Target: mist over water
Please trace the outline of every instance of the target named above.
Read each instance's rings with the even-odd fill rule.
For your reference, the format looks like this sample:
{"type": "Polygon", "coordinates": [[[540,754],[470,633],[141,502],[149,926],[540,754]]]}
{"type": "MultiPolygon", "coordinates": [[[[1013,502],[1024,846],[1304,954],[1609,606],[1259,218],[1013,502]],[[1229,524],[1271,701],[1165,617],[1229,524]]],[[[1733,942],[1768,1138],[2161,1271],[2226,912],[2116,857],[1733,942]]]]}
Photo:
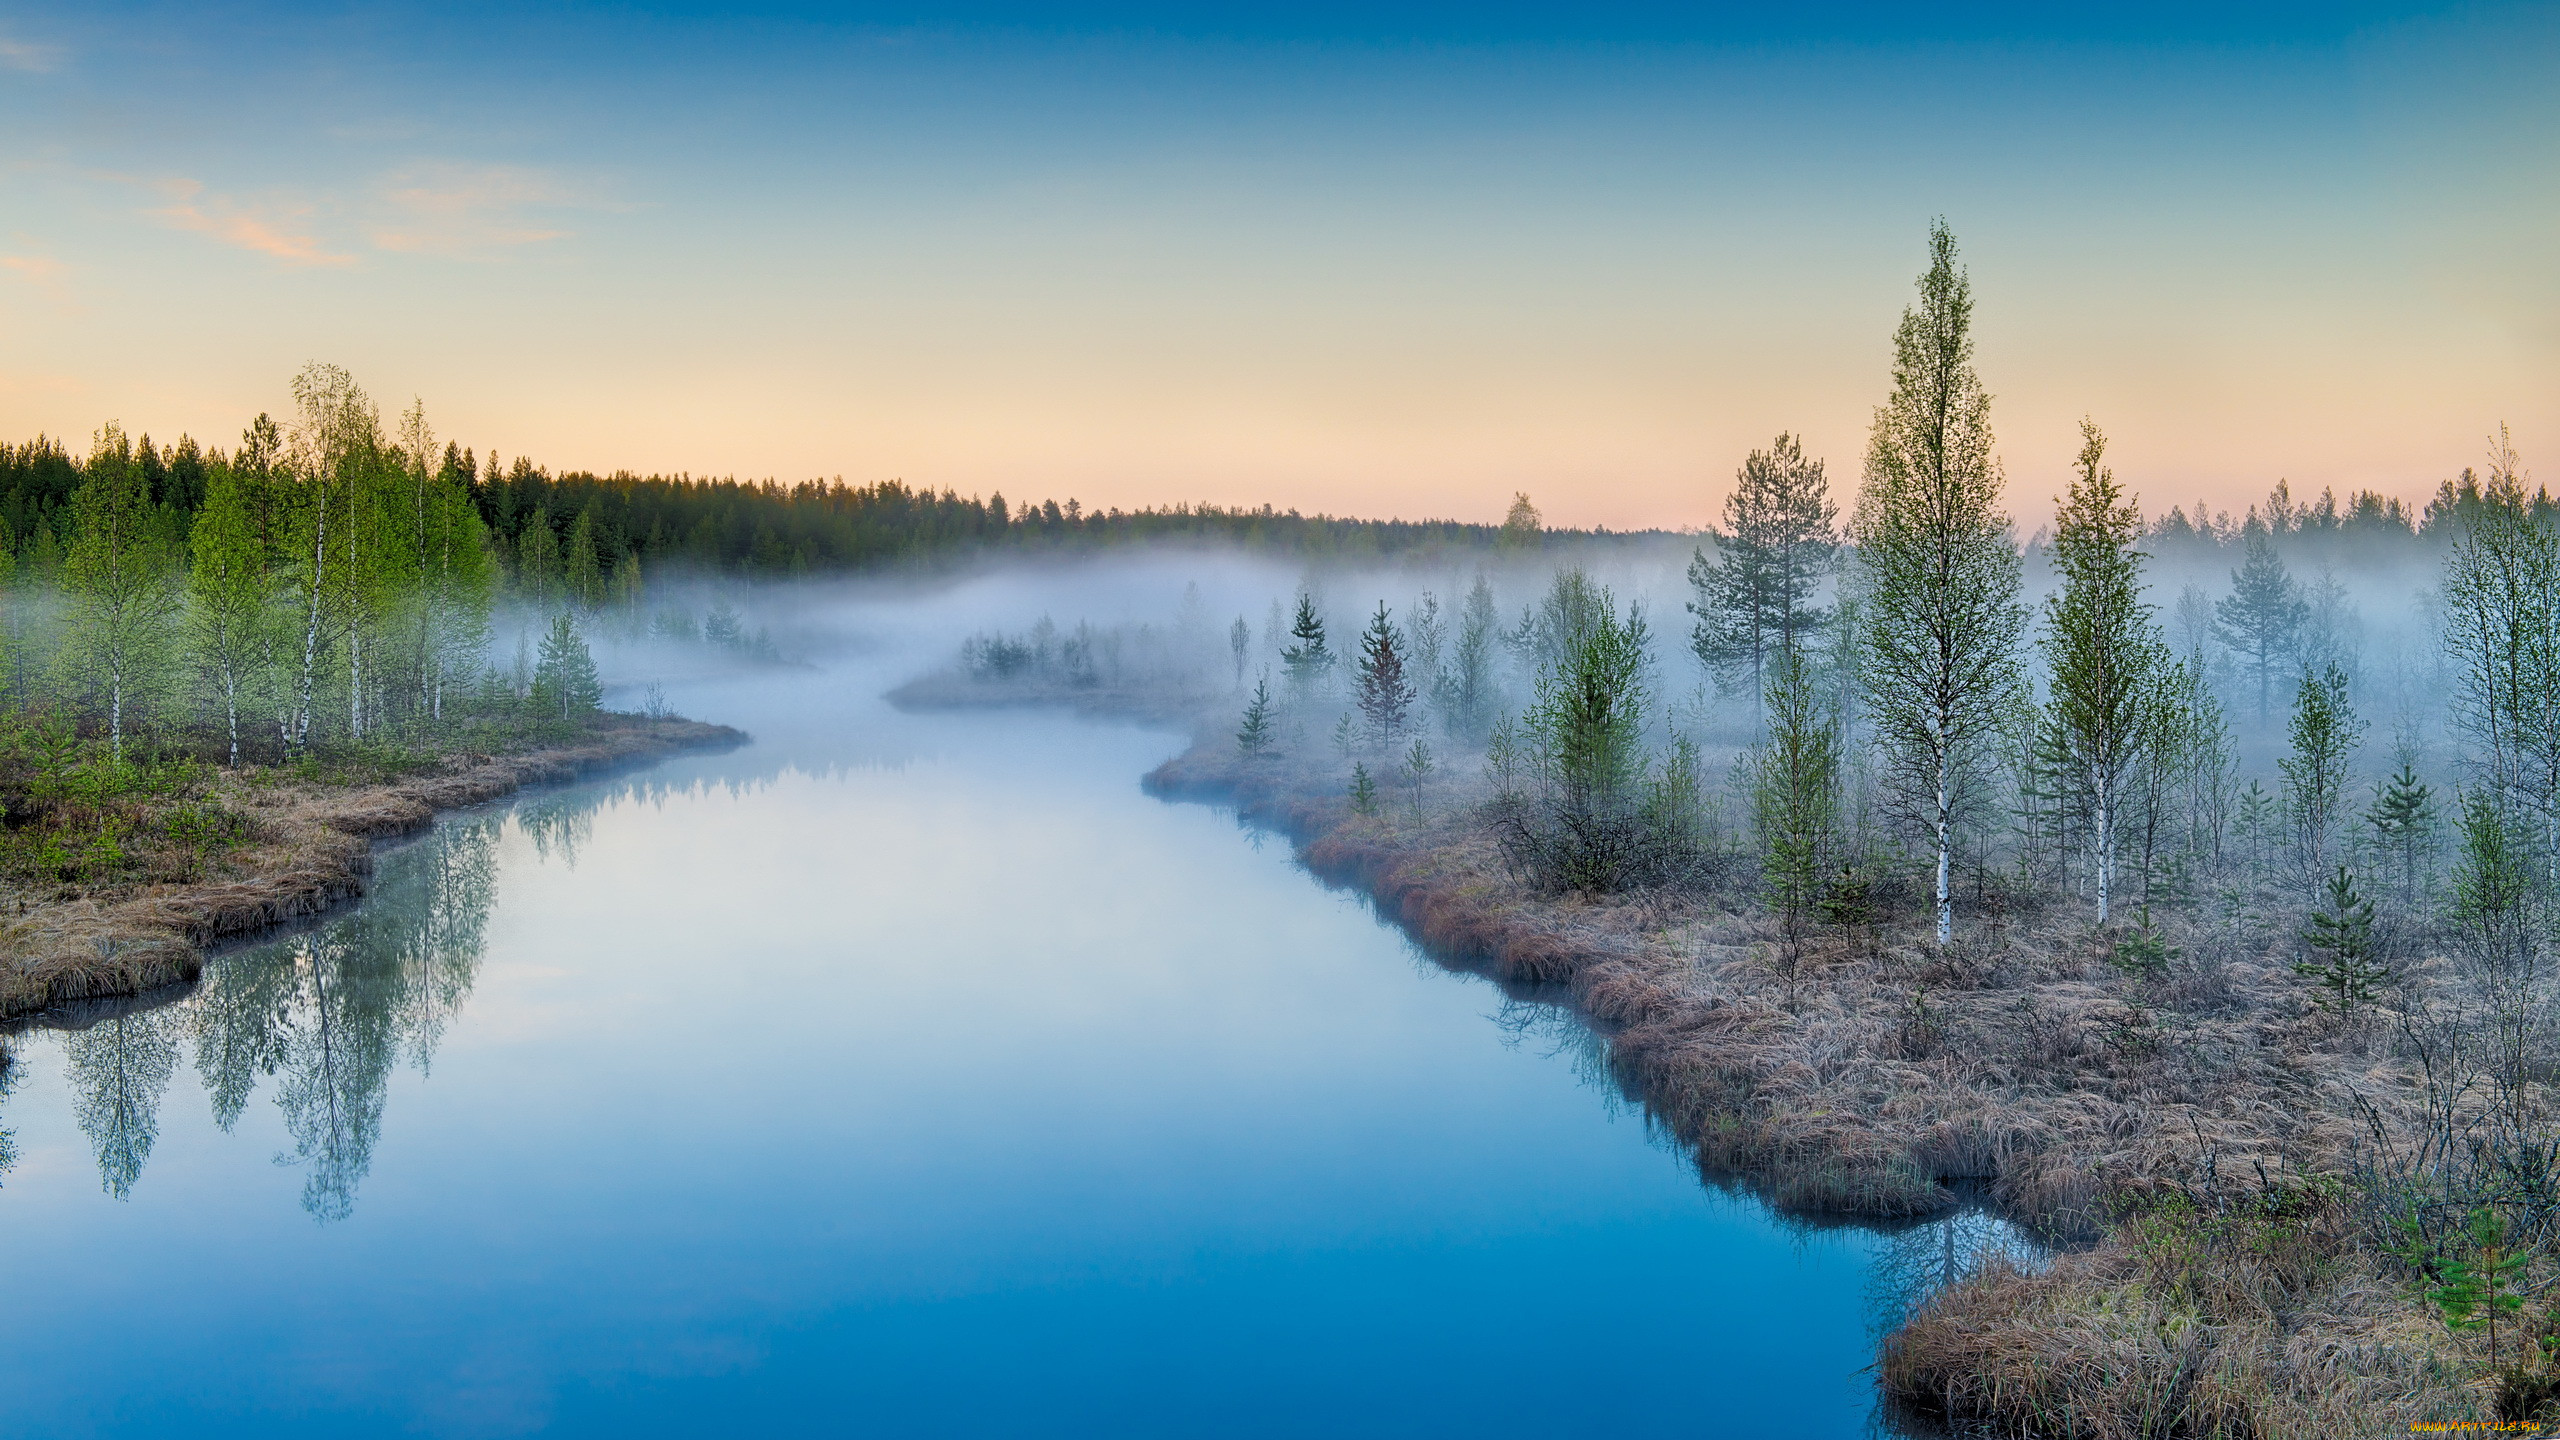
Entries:
{"type": "MultiPolygon", "coordinates": [[[[171,1004],[98,1007],[74,1029],[27,1033],[0,1117],[20,1150],[0,1201],[19,1246],[0,1348],[14,1431],[61,1436],[832,1433],[966,1435],[1863,1434],[1876,1423],[1868,1360],[1898,1305],[1977,1237],[1965,1220],[1894,1236],[1782,1226],[1754,1203],[1714,1193],[1609,1085],[1593,1038],[1566,1014],[1431,963],[1354,896],[1326,890],[1223,811],[1148,799],[1135,783],[1180,737],[1038,709],[902,714],[877,698],[976,629],[1038,612],[1159,614],[1199,567],[1171,558],[1072,576],[986,576],[920,600],[883,589],[813,592],[763,613],[800,663],[658,672],[672,708],[753,731],[755,742],[462,814],[383,856],[372,898],[313,927],[218,957],[200,988],[171,1004]]],[[[1214,583],[1218,604],[1298,578],[1241,566],[1214,583]]],[[[647,655],[606,653],[609,680],[637,684],[647,655]]]]}

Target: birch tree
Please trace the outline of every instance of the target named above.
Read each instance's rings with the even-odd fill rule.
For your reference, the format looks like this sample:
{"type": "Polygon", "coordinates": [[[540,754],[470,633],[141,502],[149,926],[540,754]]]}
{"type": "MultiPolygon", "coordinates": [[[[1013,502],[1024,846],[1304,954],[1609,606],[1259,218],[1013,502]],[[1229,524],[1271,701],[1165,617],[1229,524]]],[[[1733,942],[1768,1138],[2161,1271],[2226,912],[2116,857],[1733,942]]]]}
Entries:
{"type": "Polygon", "coordinates": [[[147,479],[120,427],[111,422],[97,433],[83,482],[73,494],[74,538],[61,570],[61,583],[69,603],[69,625],[64,660],[71,673],[94,686],[107,711],[112,754],[120,761],[129,719],[155,692],[165,652],[165,635],[176,604],[165,556],[158,540],[147,479]]]}
{"type": "Polygon", "coordinates": [[[2094,423],[2084,419],[2076,474],[2058,513],[2054,549],[2062,588],[2048,599],[2044,646],[2050,668],[2052,721],[2063,751],[2062,777],[2090,817],[2089,845],[2095,880],[2097,919],[2102,925],[2110,918],[2116,854],[2126,783],[2153,729],[2145,723],[2153,689],[2169,657],[2150,606],[2142,601],[2135,542],[2142,530],[2137,507],[2124,501],[2112,472],[2103,465],[2106,438],[2094,423]]]}
{"type": "Polygon", "coordinates": [[[192,526],[188,621],[193,653],[205,683],[222,704],[230,765],[236,768],[241,760],[240,716],[244,698],[250,698],[269,648],[275,590],[261,533],[254,476],[244,476],[229,465],[216,465],[209,471],[205,498],[192,526]]]}
{"type": "Polygon", "coordinates": [[[2493,441],[2490,474],[2479,505],[2445,561],[2446,641],[2457,670],[2454,716],[2476,743],[2485,780],[2503,810],[2519,818],[2531,814],[2540,833],[2545,881],[2560,894],[2560,533],[2533,513],[2524,495],[2521,466],[2503,429],[2493,441]]]}
{"type": "Polygon", "coordinates": [[[1931,264],[1919,281],[1920,303],[1904,313],[1894,339],[1893,393],[1876,412],[1854,532],[1869,585],[1864,628],[1868,713],[1887,759],[1887,780],[1898,809],[1926,830],[1936,851],[1934,893],[1939,943],[1952,939],[1952,866],[1958,824],[1978,798],[1989,747],[2020,680],[2016,656],[2027,614],[2020,600],[2021,560],[1999,502],[2001,482],[1989,419],[1989,399],[1974,369],[1969,278],[1955,266],[1955,238],[1942,220],[1931,229],[1931,264]]]}

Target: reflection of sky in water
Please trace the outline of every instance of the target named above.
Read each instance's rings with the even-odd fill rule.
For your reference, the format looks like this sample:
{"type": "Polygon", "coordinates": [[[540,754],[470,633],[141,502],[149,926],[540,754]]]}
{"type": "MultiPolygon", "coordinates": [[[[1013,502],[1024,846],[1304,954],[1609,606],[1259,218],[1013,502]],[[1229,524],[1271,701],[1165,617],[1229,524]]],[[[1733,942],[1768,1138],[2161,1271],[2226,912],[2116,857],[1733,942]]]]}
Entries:
{"type": "Polygon", "coordinates": [[[899,717],[805,674],[691,704],[760,729],[758,746],[528,800],[386,855],[374,900],[320,927],[223,960],[193,1000],[26,1040],[5,1117],[20,1148],[0,1203],[17,1245],[0,1364],[18,1433],[144,1435],[880,1433],[928,1435],[1858,1434],[1869,1422],[1873,1311],[1943,1248],[1935,1233],[1794,1232],[1711,1192],[1605,1090],[1575,1029],[1423,963],[1351,897],[1324,891],[1213,810],[1148,801],[1132,781],[1169,746],[1164,737],[1033,714],[899,717]]]}

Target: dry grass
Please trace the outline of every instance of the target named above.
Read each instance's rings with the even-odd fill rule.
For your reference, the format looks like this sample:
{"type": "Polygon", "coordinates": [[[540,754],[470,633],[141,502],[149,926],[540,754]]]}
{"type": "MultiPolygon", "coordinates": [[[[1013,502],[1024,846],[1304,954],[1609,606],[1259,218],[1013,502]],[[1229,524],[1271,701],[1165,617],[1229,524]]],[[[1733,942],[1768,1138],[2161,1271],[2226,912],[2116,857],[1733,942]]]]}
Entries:
{"type": "Polygon", "coordinates": [[[184,870],[146,863],[128,877],[84,884],[0,882],[0,1019],[75,1001],[129,994],[197,977],[203,946],[313,915],[363,893],[372,865],[372,841],[418,832],[440,811],[493,800],[528,784],[552,783],[681,748],[735,742],[737,731],[698,722],[613,717],[582,741],[508,756],[466,755],[436,761],[431,772],[385,784],[335,785],[252,768],[214,778],[208,795],[189,798],[244,818],[236,843],[184,870]]]}
{"type": "Polygon", "coordinates": [[[2411,1421],[2490,1416],[2495,1403],[2336,1202],[2334,1181],[2371,1125],[2415,1126],[2412,1076],[2369,1031],[2333,1024],[2314,1009],[2272,934],[2258,948],[2177,916],[2162,919],[2183,959],[2151,978],[2121,972],[2084,911],[2011,908],[1940,950],[1919,915],[1883,915],[1871,934],[1825,936],[1791,975],[1781,970],[1776,932],[1748,898],[1536,896],[1512,875],[1448,782],[1430,805],[1357,816],[1340,793],[1339,766],[1244,760],[1212,740],[1150,775],[1156,793],[1218,798],[1294,837],[1308,866],[1329,881],[1361,888],[1440,956],[1502,980],[1558,986],[1608,1034],[1613,1072],[1719,1179],[1743,1184],[1789,1212],[1880,1218],[1925,1215],[1954,1205],[1953,1181],[2045,1237],[2093,1246],[2036,1275],[1996,1269],[1936,1297],[1889,1340],[1881,1375],[1897,1399],[1986,1434],[2112,1437],[2406,1435],[2411,1421]],[[2376,1106],[2370,1119],[2349,1103],[2349,1086],[2376,1106]]]}

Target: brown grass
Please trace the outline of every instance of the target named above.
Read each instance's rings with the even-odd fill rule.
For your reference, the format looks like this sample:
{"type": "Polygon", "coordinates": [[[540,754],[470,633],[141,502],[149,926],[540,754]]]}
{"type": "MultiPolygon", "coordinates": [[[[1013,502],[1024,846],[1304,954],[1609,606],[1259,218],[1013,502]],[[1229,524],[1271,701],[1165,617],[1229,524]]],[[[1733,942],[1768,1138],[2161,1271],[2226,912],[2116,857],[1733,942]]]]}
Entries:
{"type": "Polygon", "coordinates": [[[587,740],[515,755],[450,757],[435,772],[381,785],[331,786],[248,769],[216,779],[214,800],[249,817],[248,836],[200,877],[176,880],[150,878],[115,886],[0,890],[0,1019],[80,1000],[131,994],[197,977],[203,946],[311,916],[363,893],[372,868],[372,842],[422,831],[438,812],[493,800],[526,785],[558,782],[684,748],[735,742],[739,732],[694,721],[613,717],[587,740]]]}

